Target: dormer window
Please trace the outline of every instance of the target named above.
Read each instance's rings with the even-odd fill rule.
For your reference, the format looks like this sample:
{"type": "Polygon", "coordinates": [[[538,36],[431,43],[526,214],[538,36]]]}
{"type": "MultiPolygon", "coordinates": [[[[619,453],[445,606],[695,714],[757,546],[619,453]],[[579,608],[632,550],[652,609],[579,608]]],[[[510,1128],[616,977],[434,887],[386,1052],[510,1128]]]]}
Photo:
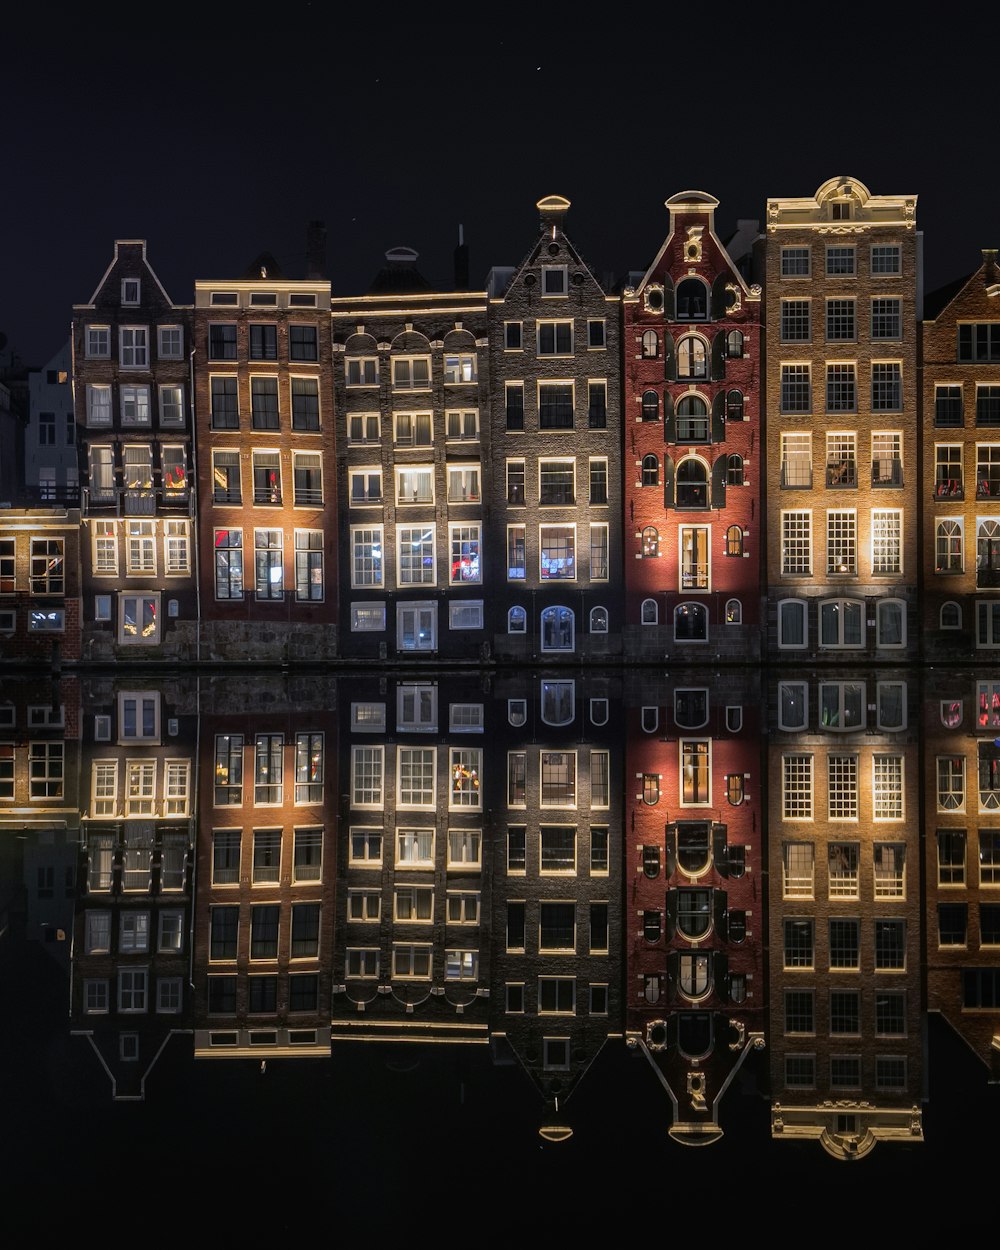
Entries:
{"type": "Polygon", "coordinates": [[[141,286],[140,280],[136,278],[124,278],[121,283],[121,305],[134,306],[140,304],[141,286]]]}
{"type": "Polygon", "coordinates": [[[678,321],[704,321],[708,319],[708,307],[707,288],[701,280],[696,278],[687,278],[678,285],[676,316],[678,321]]]}
{"type": "Polygon", "coordinates": [[[850,220],[852,215],[851,210],[851,201],[844,200],[831,202],[831,218],[834,220],[850,220]]]}

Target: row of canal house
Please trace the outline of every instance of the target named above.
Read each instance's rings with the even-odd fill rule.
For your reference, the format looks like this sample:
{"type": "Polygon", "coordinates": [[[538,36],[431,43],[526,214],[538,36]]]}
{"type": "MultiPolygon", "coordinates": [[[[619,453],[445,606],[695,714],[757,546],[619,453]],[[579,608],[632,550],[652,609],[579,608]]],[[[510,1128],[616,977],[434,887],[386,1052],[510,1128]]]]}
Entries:
{"type": "Polygon", "coordinates": [[[332,295],[320,227],[310,228],[307,277],[289,280],[265,254],[240,279],[198,280],[193,305],[175,305],[156,278],[141,242],[121,242],[89,302],[74,309],[72,371],[80,460],[81,510],[41,508],[6,517],[0,542],[0,633],[4,656],[93,660],[495,659],[519,662],[755,658],[762,652],[794,658],[969,658],[1000,646],[1000,442],[998,269],[991,251],[976,274],[924,300],[915,197],[873,195],[854,178],[832,178],[808,198],[769,200],[764,232],[743,221],[726,249],[714,229],[715,199],[697,191],[670,198],[668,235],[649,268],[606,291],[565,234],[566,199],[540,200],[540,230],[520,267],[491,269],[483,291],[468,290],[466,249],[457,249],[456,291],[432,291],[410,249],[394,249],[364,296],[332,295]]]}
{"type": "Polygon", "coordinates": [[[117,1096],[137,1096],[165,1040],[192,1032],[198,1057],[329,1055],[331,1043],[382,1040],[488,1045],[495,1060],[523,1067],[541,1096],[547,1131],[558,1134],[572,1093],[608,1042],[625,1040],[679,1142],[717,1139],[733,1082],[767,1085],[776,1137],[815,1140],[847,1159],[883,1140],[919,1140],[926,1083],[924,1008],[939,1012],[987,1064],[995,1057],[1000,983],[1000,862],[997,682],[989,676],[787,666],[765,684],[753,667],[737,680],[698,667],[652,681],[590,667],[583,675],[542,668],[528,681],[504,674],[420,674],[168,681],[105,675],[8,683],[2,702],[2,821],[35,839],[31,915],[44,938],[71,943],[73,1027],[113,1073],[117,1096]]]}

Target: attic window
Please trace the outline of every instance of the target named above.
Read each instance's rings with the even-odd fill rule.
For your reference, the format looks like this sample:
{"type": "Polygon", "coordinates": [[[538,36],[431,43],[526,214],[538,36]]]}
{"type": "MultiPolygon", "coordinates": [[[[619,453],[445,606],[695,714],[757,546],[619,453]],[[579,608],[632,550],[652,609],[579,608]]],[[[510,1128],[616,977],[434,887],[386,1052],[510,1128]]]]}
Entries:
{"type": "Polygon", "coordinates": [[[277,294],[274,292],[253,292],[250,296],[250,304],[253,306],[277,306],[277,294]]]}
{"type": "Polygon", "coordinates": [[[850,201],[845,200],[843,201],[834,201],[831,205],[831,218],[834,220],[851,220],[851,205],[850,201]]]}
{"type": "Polygon", "coordinates": [[[238,305],[239,299],[237,292],[212,292],[210,300],[212,306],[234,306],[238,305]]]}
{"type": "Polygon", "coordinates": [[[567,292],[567,266],[547,266],[542,267],[543,291],[543,296],[565,296],[567,292]]]}
{"type": "Polygon", "coordinates": [[[294,293],[289,295],[289,306],[294,307],[316,307],[316,295],[313,293],[294,293]]]}
{"type": "Polygon", "coordinates": [[[138,305],[140,301],[141,284],[139,279],[133,278],[127,278],[122,280],[121,285],[121,303],[124,305],[138,305]]]}

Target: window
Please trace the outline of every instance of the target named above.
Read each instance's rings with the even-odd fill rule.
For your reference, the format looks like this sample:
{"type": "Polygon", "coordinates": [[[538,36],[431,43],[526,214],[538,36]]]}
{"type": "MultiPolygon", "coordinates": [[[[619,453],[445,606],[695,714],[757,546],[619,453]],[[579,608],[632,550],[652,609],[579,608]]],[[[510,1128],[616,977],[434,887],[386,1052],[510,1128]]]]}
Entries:
{"type": "Polygon", "coordinates": [[[952,600],[941,605],[939,616],[940,629],[962,629],[962,606],[952,600]]]}
{"type": "Polygon", "coordinates": [[[434,748],[398,747],[398,788],[397,801],[400,806],[434,808],[435,804],[436,769],[436,754],[434,748]]]}
{"type": "MultiPolygon", "coordinates": [[[[414,886],[396,887],[394,898],[394,920],[400,922],[421,922],[430,923],[434,916],[434,894],[433,887],[414,886]]],[[[423,858],[433,860],[433,847],[432,839],[424,849],[407,842],[407,859],[402,852],[404,841],[400,838],[400,853],[397,857],[398,863],[410,863],[419,862],[421,858],[421,849],[427,851],[423,858]]],[[[426,835],[430,831],[407,831],[407,839],[418,832],[426,835]]]]}
{"type": "Polygon", "coordinates": [[[576,773],[577,759],[575,751],[542,751],[540,755],[541,807],[576,807],[576,773]]]}
{"type": "Polygon", "coordinates": [[[138,1012],[145,1012],[147,1008],[147,992],[148,972],[143,969],[120,969],[118,973],[118,1008],[121,1013],[138,1012]]]}
{"type": "Polygon", "coordinates": [[[395,442],[397,446],[432,446],[433,422],[432,413],[396,413],[394,418],[395,426],[395,442]]]}
{"type": "Polygon", "coordinates": [[[810,364],[785,364],[781,366],[780,387],[780,410],[785,413],[807,413],[811,411],[811,393],[810,364]]]}
{"type": "Polygon", "coordinates": [[[322,531],[311,530],[303,531],[297,530],[294,537],[295,548],[296,601],[321,601],[324,597],[324,566],[323,535],[322,531]]]}
{"type": "Polygon", "coordinates": [[[831,600],[820,603],[820,642],[822,646],[834,648],[850,648],[864,646],[864,621],[863,617],[864,605],[858,600],[831,600]]]}
{"type": "Polygon", "coordinates": [[[542,296],[564,296],[568,293],[567,266],[542,265],[542,296]]]}
{"type": "Polygon", "coordinates": [[[540,577],[544,580],[576,580],[575,558],[575,525],[542,525],[539,530],[540,538],[540,577]]]}
{"type": "Polygon", "coordinates": [[[243,565],[242,530],[218,530],[214,530],[215,555],[215,598],[220,599],[243,599],[243,565]]]}
{"type": "Polygon", "coordinates": [[[282,499],[280,453],[276,451],[252,451],[253,501],[255,505],[281,505],[282,499]]]}
{"type": "Polygon", "coordinates": [[[852,574],[857,572],[856,515],[855,511],[827,510],[827,574],[852,574]]]}
{"type": "Polygon", "coordinates": [[[645,526],[641,535],[641,553],[644,558],[657,558],[659,554],[659,531],[653,526],[645,526]]]}
{"type": "Polygon", "coordinates": [[[683,280],[678,284],[676,292],[676,318],[681,321],[703,321],[709,318],[708,290],[704,282],[697,278],[691,277],[683,280]]]}
{"type": "Polygon", "coordinates": [[[811,488],[811,435],[807,433],[802,434],[782,433],[781,438],[781,485],[785,488],[811,488]]]}
{"type": "Polygon", "coordinates": [[[708,640],[708,617],[707,610],[703,604],[697,603],[682,603],[674,610],[674,640],[681,642],[704,642],[708,640]]]}
{"type": "Polygon", "coordinates": [[[811,307],[809,299],[782,299],[780,305],[780,337],[782,342],[807,341],[811,339],[811,307]]]}
{"type": "Polygon", "coordinates": [[[136,953],[146,953],[149,949],[149,926],[150,916],[149,912],[123,911],[120,916],[119,949],[121,954],[136,953]]]}
{"type": "Polygon", "coordinates": [[[575,644],[575,615],[569,608],[558,606],[544,609],[541,615],[541,650],[546,651],[573,651],[575,644]]]}
{"type": "Polygon", "coordinates": [[[477,749],[459,749],[451,748],[449,765],[451,781],[449,803],[450,809],[480,809],[482,805],[482,797],[480,788],[482,771],[482,751],[477,749]]]}
{"type": "Polygon", "coordinates": [[[848,363],[827,364],[826,397],[826,410],[831,413],[844,412],[855,412],[857,407],[856,396],[856,380],[855,365],[848,363]]]}
{"type": "Polygon", "coordinates": [[[606,458],[590,458],[589,463],[589,502],[593,505],[606,505],[608,501],[608,462],[606,458]]]}
{"type": "Polygon", "coordinates": [[[397,527],[397,581],[400,586],[417,585],[434,585],[436,581],[435,558],[435,532],[432,526],[397,527]]]}
{"type": "Polygon", "coordinates": [[[295,803],[318,803],[323,801],[324,765],[324,742],[323,733],[296,733],[295,746],[295,803]]]}
{"type": "Polygon", "coordinates": [[[251,391],[251,422],[253,430],[279,430],[278,393],[277,377],[252,377],[250,381],[251,391]]]}
{"type": "Polygon", "coordinates": [[[808,277],[810,273],[810,248],[806,246],[790,246],[781,248],[781,277],[808,277]]]}
{"type": "Polygon", "coordinates": [[[680,806],[706,806],[711,800],[711,743],[706,740],[688,740],[682,739],[680,743],[680,806]]]}
{"type": "Polygon", "coordinates": [[[856,272],[855,263],[855,249],[853,245],[841,245],[828,245],[826,249],[826,276],[854,276],[856,272]]]}
{"type": "Polygon", "coordinates": [[[130,595],[122,594],[119,599],[120,622],[119,641],[124,644],[157,644],[159,640],[159,595],[130,595]]]}
{"type": "Polygon", "coordinates": [[[346,383],[347,387],[374,386],[378,384],[378,357],[353,357],[346,360],[346,383]]]}
{"type": "Polygon", "coordinates": [[[508,351],[518,351],[522,350],[522,322],[518,321],[504,322],[504,349],[508,351]]]}
{"type": "Polygon", "coordinates": [[[873,244],[871,248],[871,273],[880,275],[897,276],[901,273],[901,250],[898,244],[873,244]]]}
{"type": "Polygon", "coordinates": [[[351,866],[369,867],[381,865],[382,860],[382,845],[383,833],[381,829],[366,827],[351,827],[350,832],[349,861],[351,866]]]}
{"type": "Polygon", "coordinates": [[[538,412],[539,428],[543,430],[557,430],[572,429],[574,425],[574,384],[570,381],[565,382],[538,382],[538,412]]]}
{"type": "Polygon", "coordinates": [[[860,1034],[860,993],[856,990],[833,990],[830,994],[830,1033],[835,1035],[840,1034],[860,1034]]]}
{"type": "Polygon", "coordinates": [[[421,356],[419,357],[393,357],[392,362],[392,385],[395,390],[407,390],[430,389],[430,356],[421,356]]]}
{"type": "MultiPolygon", "coordinates": [[[[241,834],[239,828],[229,830],[214,830],[212,834],[212,885],[239,884],[240,875],[241,834]]],[[[216,909],[213,909],[213,917],[216,909]]]]}
{"type": "Polygon", "coordinates": [[[505,387],[505,407],[506,429],[517,431],[524,429],[524,382],[506,382],[505,387]]]}
{"type": "MultiPolygon", "coordinates": [[[[609,538],[609,527],[607,523],[596,523],[590,525],[590,576],[592,582],[609,580],[610,575],[609,538]]],[[[604,631],[591,631],[594,632],[606,632],[606,624],[604,631]]]]}
{"type": "Polygon", "coordinates": [[[681,338],[677,346],[676,360],[677,366],[677,375],[679,379],[705,379],[708,375],[707,347],[704,339],[695,335],[687,335],[681,338]]]}
{"type": "Polygon", "coordinates": [[[380,423],[380,416],[376,412],[366,414],[349,414],[348,419],[348,439],[351,444],[364,443],[377,443],[381,441],[380,423]]]}
{"type": "Polygon", "coordinates": [[[659,421],[659,397],[657,392],[653,390],[649,390],[643,393],[642,400],[641,420],[646,421],[659,421]]]}
{"type": "Polygon", "coordinates": [[[544,723],[555,726],[561,726],[571,723],[575,716],[575,681],[571,679],[558,681],[543,679],[541,683],[541,717],[544,723]]]}
{"type": "Polygon", "coordinates": [[[900,411],[902,407],[902,388],[901,365],[897,363],[873,363],[871,367],[871,407],[873,412],[884,411],[900,411]]]}
{"type": "Polygon", "coordinates": [[[254,801],[255,805],[280,805],[283,797],[283,757],[284,739],[282,734],[257,734],[255,742],[255,774],[254,801]]]}
{"type": "Polygon", "coordinates": [[[606,347],[606,324],[605,319],[591,319],[587,321],[588,335],[588,349],[602,349],[606,347]]]}
{"type": "Polygon", "coordinates": [[[541,321],[537,321],[537,353],[541,356],[564,355],[572,355],[574,350],[573,339],[573,324],[572,320],[560,321],[541,321]]]}
{"type": "Polygon", "coordinates": [[[479,465],[448,465],[448,502],[453,503],[479,503],[481,498],[479,465]]]}
{"type": "Polygon", "coordinates": [[[449,525],[450,557],[450,584],[456,585],[481,583],[482,577],[480,558],[480,527],[477,523],[469,525],[449,525]]]}
{"type": "Polygon", "coordinates": [[[91,427],[100,426],[110,426],[112,422],[112,395],[110,385],[87,384],[85,393],[86,397],[86,417],[87,425],[91,427]]]}
{"type": "Polygon", "coordinates": [[[854,755],[832,755],[828,756],[828,816],[830,820],[858,820],[858,757],[854,755]]]}
{"type": "Polygon", "coordinates": [[[434,602],[421,601],[421,602],[402,603],[397,606],[397,646],[401,651],[432,651],[436,649],[437,606],[434,602]]]}
{"type": "Polygon", "coordinates": [[[350,504],[353,507],[382,503],[382,482],[381,469],[376,467],[349,469],[350,504]]]}
{"type": "Polygon", "coordinates": [[[350,889],[348,893],[347,916],[348,921],[378,921],[381,916],[381,893],[377,890],[350,889]]]}
{"type": "Polygon", "coordinates": [[[381,603],[351,603],[351,632],[358,632],[373,631],[378,632],[385,630],[385,605],[381,603]]]}
{"type": "Polygon", "coordinates": [[[810,1034],[815,1033],[814,990],[786,990],[784,998],[785,1010],[784,1034],[810,1034]]]}
{"type": "Polygon", "coordinates": [[[967,323],[958,325],[958,361],[963,362],[989,362],[1000,361],[1000,322],[967,323]]]}
{"type": "Polygon", "coordinates": [[[837,341],[854,340],[856,336],[855,313],[855,299],[827,299],[826,304],[826,337],[828,341],[837,341]]]}
{"type": "Polygon", "coordinates": [[[481,855],[482,833],[477,829],[453,829],[448,831],[447,852],[447,869],[467,870],[473,869],[478,871],[481,867],[481,855]]]}
{"type": "Polygon", "coordinates": [[[559,978],[551,977],[539,977],[538,982],[538,1014],[555,1014],[574,1015],[576,1011],[576,982],[574,977],[559,978]]]}
{"type": "Polygon", "coordinates": [[[660,778],[659,774],[651,773],[644,773],[642,776],[642,793],[641,795],[643,803],[648,806],[654,806],[659,802],[660,794],[660,778]]]}
{"type": "Polygon", "coordinates": [[[727,528],[726,532],[725,549],[725,553],[727,557],[741,557],[743,554],[743,531],[741,525],[734,525],[727,528]]]}
{"type": "Polygon", "coordinates": [[[434,472],[432,466],[411,466],[396,469],[396,502],[401,505],[434,503],[434,489],[433,482],[434,472]]]}
{"type": "Polygon", "coordinates": [[[708,465],[692,456],[681,461],[677,471],[676,482],[676,501],[678,509],[700,509],[709,507],[708,465]]]}
{"type": "Polygon", "coordinates": [[[64,552],[64,538],[52,539],[30,538],[30,592],[35,595],[62,595],[65,590],[64,552]]]}
{"type": "Polygon", "coordinates": [[[743,458],[738,454],[734,453],[729,455],[727,462],[726,482],[727,486],[740,486],[744,485],[744,465],[743,458]]]}
{"type": "Polygon", "coordinates": [[[877,843],[873,847],[873,860],[875,881],[874,886],[874,895],[875,899],[886,898],[903,898],[905,894],[905,843],[877,843]]]}
{"type": "Polygon", "coordinates": [[[257,600],[284,600],[283,576],[283,531],[275,529],[258,529],[254,531],[255,551],[255,591],[257,600]]]}
{"type": "Polygon", "coordinates": [[[962,389],[961,385],[939,385],[935,385],[935,426],[940,427],[961,427],[964,423],[962,389]]]}
{"type": "Polygon", "coordinates": [[[879,919],[874,921],[875,970],[905,970],[906,962],[906,941],[905,920],[879,919]]]}
{"type": "Polygon", "coordinates": [[[856,970],[859,968],[860,954],[860,922],[856,919],[836,918],[829,921],[830,969],[856,970]]]}
{"type": "Polygon", "coordinates": [[[383,558],[382,525],[371,527],[351,527],[352,557],[352,576],[351,583],[353,587],[383,585],[383,558]]]}
{"type": "Polygon", "coordinates": [[[305,361],[309,362],[318,360],[318,331],[316,326],[291,323],[288,328],[288,349],[290,361],[305,361]]]}
{"type": "Polygon", "coordinates": [[[478,952],[470,950],[445,950],[445,980],[477,981],[478,977],[478,952]]]}
{"type": "Polygon", "coordinates": [[[539,905],[539,952],[576,952],[576,904],[572,902],[543,901],[539,905]]]}
{"type": "MultiPolygon", "coordinates": [[[[710,582],[710,559],[709,544],[710,532],[707,526],[682,526],[679,531],[680,565],[680,590],[708,590],[710,582]]],[[[742,542],[742,531],[740,537],[742,542]]]]}
{"type": "Polygon", "coordinates": [[[240,734],[216,735],[215,744],[215,765],[214,802],[215,806],[241,805],[243,801],[243,759],[244,737],[240,734]]]}
{"type": "Polygon", "coordinates": [[[611,787],[610,782],[610,751],[592,749],[590,755],[591,806],[595,809],[608,808],[610,804],[611,787]]]}
{"type": "Polygon", "coordinates": [[[323,829],[319,828],[297,828],[294,832],[293,861],[292,884],[320,881],[322,872],[323,829]]]}
{"type": "Polygon", "coordinates": [[[130,327],[124,326],[119,328],[119,363],[122,369],[141,368],[149,368],[149,344],[147,327],[130,327]]]}
{"type": "Polygon", "coordinates": [[[432,971],[432,952],[430,946],[402,945],[394,944],[392,951],[392,977],[403,979],[430,979],[432,971]]]}
{"type": "Polygon", "coordinates": [[[237,327],[235,323],[215,323],[208,326],[208,359],[214,361],[235,361],[237,357],[237,327]]]}
{"type": "Polygon", "coordinates": [[[901,300],[897,298],[873,298],[871,302],[871,338],[882,340],[898,340],[902,338],[902,323],[901,300]]]}
{"type": "Polygon", "coordinates": [[[109,1010],[109,982],[105,980],[98,980],[86,979],[83,984],[84,996],[84,1014],[106,1014],[109,1010]]]}
{"type": "Polygon", "coordinates": [[[255,830],[253,832],[253,861],[252,878],[253,884],[278,884],[280,880],[281,856],[281,829],[255,830]]]}
{"type": "Polygon", "coordinates": [[[277,361],[277,328],[276,324],[256,323],[251,323],[249,327],[249,360],[277,361]]]}
{"type": "Polygon", "coordinates": [[[783,847],[783,898],[812,898],[814,894],[815,854],[813,845],[809,843],[785,843],[783,847]]]}
{"type": "Polygon", "coordinates": [[[377,948],[373,949],[367,948],[362,949],[354,948],[348,948],[346,952],[345,975],[346,979],[376,979],[379,974],[379,952],[377,948]]]}
{"type": "Polygon", "coordinates": [[[976,390],[976,426],[994,427],[1000,425],[1000,386],[978,384],[976,390]]]}
{"type": "Polygon", "coordinates": [[[105,359],[110,357],[110,327],[106,326],[86,325],[85,330],[85,357],[90,358],[101,358],[105,359]]]}
{"type": "Polygon", "coordinates": [[[710,435],[710,423],[707,405],[699,395],[685,395],[679,402],[677,406],[676,435],[678,442],[685,443],[708,442],[710,435]]]}
{"type": "Polygon", "coordinates": [[[902,820],[904,816],[903,803],[903,759],[901,755],[889,754],[875,754],[873,758],[873,819],[878,820],[902,820]]]}
{"type": "Polygon", "coordinates": [[[708,889],[681,888],[676,891],[676,906],[677,928],[682,935],[690,940],[697,940],[707,935],[712,927],[712,891],[708,889]]]}
{"type": "Polygon", "coordinates": [[[251,905],[250,960],[276,959],[278,950],[279,922],[280,908],[277,904],[251,905]]]}
{"type": "Polygon", "coordinates": [[[782,757],[782,817],[787,820],[813,819],[812,783],[813,779],[813,756],[806,754],[789,754],[782,757]]]}

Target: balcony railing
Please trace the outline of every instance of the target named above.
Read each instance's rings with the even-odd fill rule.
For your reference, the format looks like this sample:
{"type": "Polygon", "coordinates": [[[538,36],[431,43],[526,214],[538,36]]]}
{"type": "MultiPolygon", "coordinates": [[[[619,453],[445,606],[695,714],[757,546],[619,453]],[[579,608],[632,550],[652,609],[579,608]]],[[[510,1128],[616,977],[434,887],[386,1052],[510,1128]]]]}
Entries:
{"type": "Polygon", "coordinates": [[[976,499],[992,498],[996,498],[1000,499],[1000,481],[986,477],[977,477],[976,490],[976,499]]]}
{"type": "Polygon", "coordinates": [[[943,478],[936,481],[933,491],[933,499],[964,499],[964,486],[961,478],[943,478]]]}
{"type": "Polygon", "coordinates": [[[295,506],[315,506],[322,505],[323,501],[323,493],[321,488],[297,487],[294,492],[295,506]]]}

